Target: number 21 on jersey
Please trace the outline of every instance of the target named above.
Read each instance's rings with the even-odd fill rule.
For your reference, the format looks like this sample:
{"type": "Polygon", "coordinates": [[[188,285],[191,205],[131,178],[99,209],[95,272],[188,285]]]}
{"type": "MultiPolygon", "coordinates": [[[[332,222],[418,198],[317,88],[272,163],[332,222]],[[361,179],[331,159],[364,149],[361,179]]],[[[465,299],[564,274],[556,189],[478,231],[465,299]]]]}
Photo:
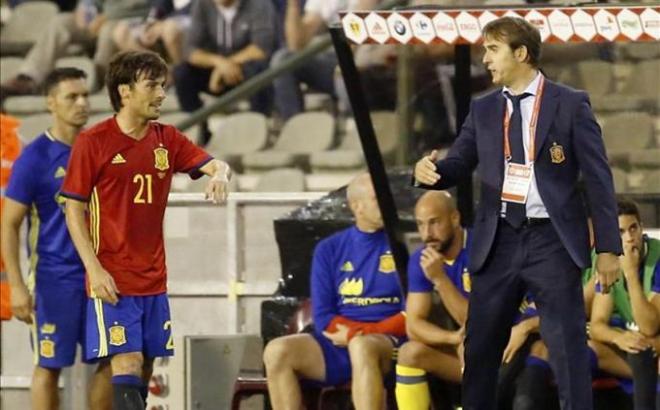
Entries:
{"type": "Polygon", "coordinates": [[[151,204],[153,195],[152,194],[152,181],[153,179],[151,174],[134,174],[133,182],[136,187],[136,193],[133,200],[134,204],[151,204]]]}

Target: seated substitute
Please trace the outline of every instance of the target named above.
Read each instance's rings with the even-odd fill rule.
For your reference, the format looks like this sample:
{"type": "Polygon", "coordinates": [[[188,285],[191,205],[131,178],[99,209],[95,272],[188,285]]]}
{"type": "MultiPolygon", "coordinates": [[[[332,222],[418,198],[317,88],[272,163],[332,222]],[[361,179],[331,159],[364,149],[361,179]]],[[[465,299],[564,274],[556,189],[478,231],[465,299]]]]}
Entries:
{"type": "Polygon", "coordinates": [[[464,335],[463,326],[467,315],[468,301],[467,296],[470,289],[470,279],[467,269],[468,247],[468,232],[461,227],[460,214],[453,199],[444,191],[429,191],[420,197],[415,208],[415,218],[424,245],[411,256],[408,267],[409,283],[409,291],[406,304],[407,332],[410,340],[400,348],[396,367],[397,379],[396,391],[397,403],[400,409],[428,409],[430,405],[430,393],[426,378],[427,371],[444,380],[460,384],[462,378],[460,358],[464,335]],[[428,320],[432,305],[432,293],[435,287],[450,317],[462,328],[454,331],[447,330],[428,320]]]}
{"type": "Polygon", "coordinates": [[[405,337],[405,323],[403,294],[391,251],[385,234],[371,179],[368,174],[361,174],[349,184],[347,191],[348,204],[355,218],[355,225],[321,241],[315,248],[311,276],[311,291],[312,309],[315,331],[311,334],[300,334],[281,337],[272,341],[266,346],[264,354],[270,398],[274,409],[297,409],[302,406],[300,381],[317,385],[342,385],[352,379],[352,398],[356,409],[383,409],[383,376],[391,371],[393,354],[405,337]]]}
{"type": "Polygon", "coordinates": [[[592,307],[591,324],[591,337],[594,341],[602,343],[611,347],[628,361],[633,375],[633,400],[635,409],[655,409],[658,374],[658,362],[653,349],[654,340],[660,327],[660,276],[655,274],[660,256],[660,240],[650,238],[643,233],[643,228],[638,209],[634,202],[623,200],[618,202],[618,219],[624,253],[620,258],[624,280],[617,281],[609,294],[602,293],[598,284],[592,307]]]}
{"type": "MultiPolygon", "coordinates": [[[[409,289],[406,305],[408,342],[400,348],[396,370],[397,376],[396,392],[399,409],[429,409],[431,399],[426,377],[427,372],[445,381],[460,383],[462,379],[461,368],[463,341],[471,279],[467,267],[470,232],[461,227],[461,216],[452,197],[445,191],[429,191],[420,197],[415,208],[415,217],[424,245],[413,254],[408,265],[409,289]],[[448,330],[431,321],[432,294],[435,288],[450,317],[460,329],[448,330]]],[[[532,301],[527,296],[521,305],[517,324],[513,327],[510,341],[504,353],[504,365],[498,383],[500,391],[510,390],[507,386],[513,384],[529,352],[531,343],[535,340],[533,335],[538,332],[538,317],[532,301]]]]}

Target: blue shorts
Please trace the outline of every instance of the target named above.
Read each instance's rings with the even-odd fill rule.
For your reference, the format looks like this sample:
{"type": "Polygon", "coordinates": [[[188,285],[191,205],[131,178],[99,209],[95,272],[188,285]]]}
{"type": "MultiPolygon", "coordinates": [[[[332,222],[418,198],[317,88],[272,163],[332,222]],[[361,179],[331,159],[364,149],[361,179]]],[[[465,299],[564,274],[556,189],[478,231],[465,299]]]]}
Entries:
{"type": "Polygon", "coordinates": [[[141,352],[146,358],[173,356],[174,346],[171,328],[170,312],[167,294],[163,294],[148,296],[119,296],[119,302],[114,306],[104,302],[97,298],[89,298],[88,303],[86,334],[87,346],[86,350],[88,360],[94,360],[122,353],[141,352]]]}
{"type": "MultiPolygon", "coordinates": [[[[307,380],[304,382],[319,386],[333,386],[347,384],[352,378],[352,370],[349,353],[347,348],[334,345],[330,340],[321,334],[315,332],[311,334],[319,344],[322,350],[324,358],[326,371],[325,380],[322,382],[307,380]]],[[[392,340],[393,346],[392,358],[395,360],[400,346],[408,340],[405,338],[399,338],[387,335],[392,340]]]]}
{"type": "Polygon", "coordinates": [[[33,323],[31,327],[31,340],[35,365],[45,368],[61,368],[73,365],[75,361],[77,344],[82,345],[84,358],[85,343],[84,320],[87,300],[87,296],[84,288],[72,289],[61,287],[55,287],[51,288],[43,286],[36,289],[34,295],[35,299],[33,323]]]}

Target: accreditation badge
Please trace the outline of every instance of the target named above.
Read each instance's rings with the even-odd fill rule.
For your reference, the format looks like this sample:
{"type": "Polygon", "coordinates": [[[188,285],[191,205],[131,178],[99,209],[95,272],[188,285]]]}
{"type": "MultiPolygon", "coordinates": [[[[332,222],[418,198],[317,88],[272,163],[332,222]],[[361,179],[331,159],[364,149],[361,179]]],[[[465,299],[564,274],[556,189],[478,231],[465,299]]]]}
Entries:
{"type": "Polygon", "coordinates": [[[524,204],[525,205],[533,176],[533,166],[530,164],[520,164],[507,162],[505,170],[505,177],[502,190],[501,199],[503,201],[524,204]]]}

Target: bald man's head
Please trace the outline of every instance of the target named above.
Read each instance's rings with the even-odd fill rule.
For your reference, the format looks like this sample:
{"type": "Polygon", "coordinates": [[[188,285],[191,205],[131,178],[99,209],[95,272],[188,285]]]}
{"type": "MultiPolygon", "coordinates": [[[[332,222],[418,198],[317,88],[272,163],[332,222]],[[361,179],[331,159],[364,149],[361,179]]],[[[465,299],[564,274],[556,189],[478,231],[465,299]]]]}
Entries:
{"type": "Polygon", "coordinates": [[[371,232],[382,228],[383,224],[381,214],[377,203],[376,196],[371,177],[368,173],[362,173],[354,178],[349,184],[347,188],[347,200],[350,208],[354,215],[356,220],[356,224],[361,230],[371,232]]]}
{"type": "Polygon", "coordinates": [[[462,229],[460,223],[460,214],[457,209],[455,201],[447,191],[428,191],[419,198],[416,204],[415,211],[415,218],[417,223],[418,229],[424,243],[435,248],[442,253],[449,249],[457,237],[456,233],[462,229]]]}
{"type": "Polygon", "coordinates": [[[436,212],[445,213],[449,213],[457,209],[455,199],[446,191],[427,191],[419,198],[416,204],[415,210],[416,214],[420,208],[428,208],[432,209],[436,212]]]}

